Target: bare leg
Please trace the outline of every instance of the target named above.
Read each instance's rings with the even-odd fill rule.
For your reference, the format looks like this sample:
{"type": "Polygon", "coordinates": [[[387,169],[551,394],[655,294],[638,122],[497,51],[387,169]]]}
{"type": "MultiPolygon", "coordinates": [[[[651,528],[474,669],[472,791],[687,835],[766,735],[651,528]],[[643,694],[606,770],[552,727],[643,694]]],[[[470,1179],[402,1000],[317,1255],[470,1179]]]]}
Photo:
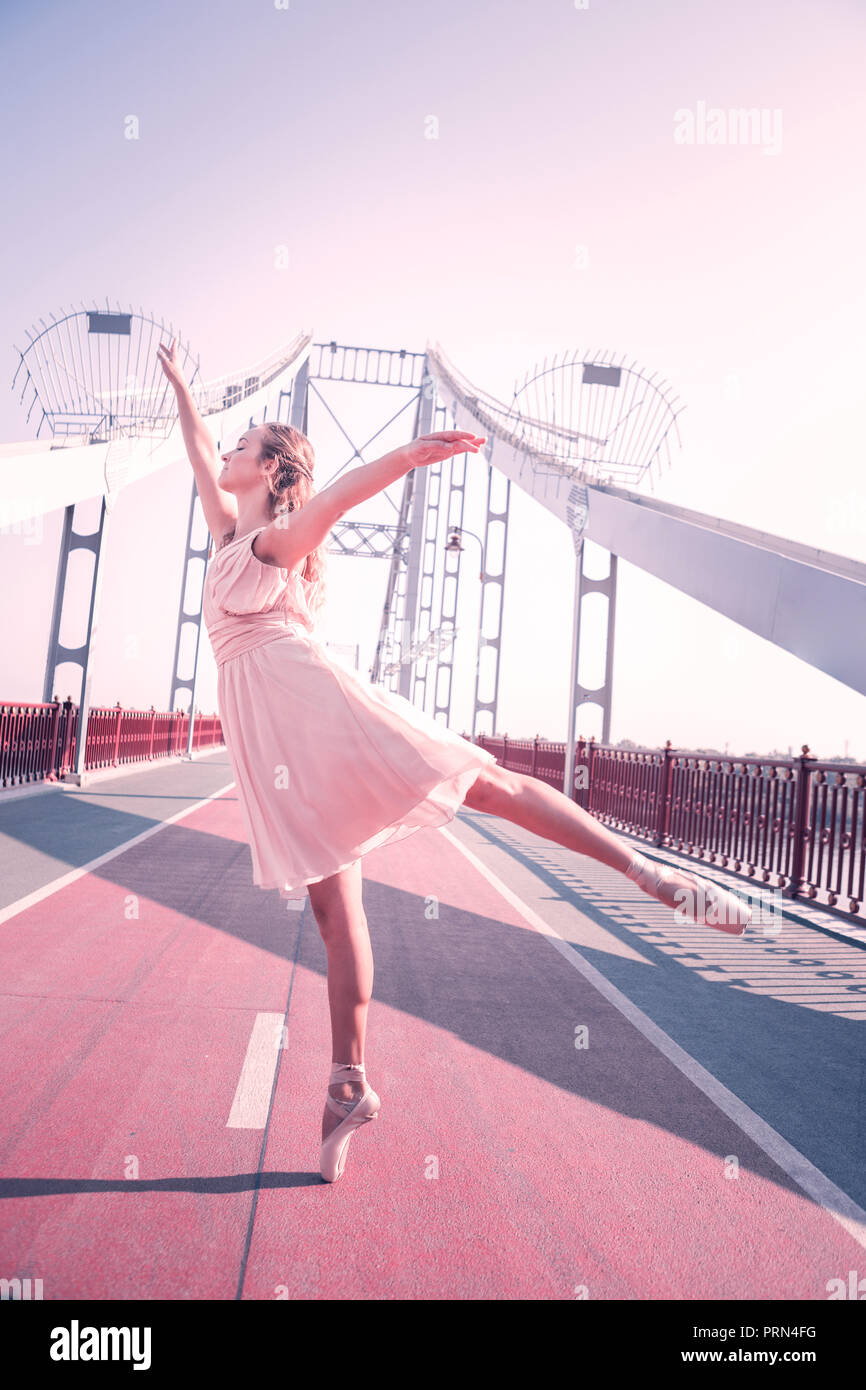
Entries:
{"type": "Polygon", "coordinates": [[[598,860],[611,868],[625,872],[633,858],[634,850],[561,792],[537,778],[497,767],[484,770],[470,789],[464,803],[469,809],[477,809],[510,820],[541,837],[598,860]]]}
{"type": "Polygon", "coordinates": [[[499,816],[525,828],[543,838],[588,856],[628,876],[640,888],[668,907],[685,909],[689,920],[705,920],[706,924],[739,935],[751,917],[750,909],[736,897],[677,867],[658,867],[604,826],[560,791],[534,777],[509,771],[496,765],[483,769],[463,803],[468,807],[499,816]]]}
{"type": "MultiPolygon", "coordinates": [[[[327,982],[332,1034],[332,1062],[364,1062],[367,1015],[372,992],[374,965],[367,921],[363,907],[361,867],[358,863],[316,884],[308,884],[308,895],[327,952],[328,966],[327,982]]],[[[353,1079],[332,1085],[328,1090],[336,1100],[356,1099],[363,1090],[363,1081],[353,1079]]],[[[322,1140],[340,1123],[339,1117],[326,1106],[323,1114],[322,1140]]]]}

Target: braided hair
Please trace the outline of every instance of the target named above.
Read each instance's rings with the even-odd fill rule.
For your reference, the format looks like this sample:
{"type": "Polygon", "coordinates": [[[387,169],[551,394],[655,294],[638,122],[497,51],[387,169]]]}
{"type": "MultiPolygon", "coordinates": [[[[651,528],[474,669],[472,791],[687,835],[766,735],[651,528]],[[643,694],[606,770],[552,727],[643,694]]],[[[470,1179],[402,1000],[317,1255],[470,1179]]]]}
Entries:
{"type": "MultiPolygon", "coordinates": [[[[314,479],[315,451],[310,441],[303,433],[292,426],[276,422],[264,422],[262,426],[261,457],[266,467],[269,491],[271,495],[273,516],[290,513],[303,506],[315,493],[314,479]]],[[[326,553],[324,545],[312,551],[306,557],[299,573],[313,586],[307,593],[308,606],[315,615],[322,606],[325,598],[326,553]]]]}

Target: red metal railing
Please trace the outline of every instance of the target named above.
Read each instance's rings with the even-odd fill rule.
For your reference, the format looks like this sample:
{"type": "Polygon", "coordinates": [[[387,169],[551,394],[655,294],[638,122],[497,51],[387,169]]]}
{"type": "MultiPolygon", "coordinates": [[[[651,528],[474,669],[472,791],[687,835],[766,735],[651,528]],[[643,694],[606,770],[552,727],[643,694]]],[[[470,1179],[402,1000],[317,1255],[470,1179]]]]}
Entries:
{"type": "MultiPolygon", "coordinates": [[[[0,787],[4,788],[42,781],[55,781],[74,768],[76,759],[79,709],[70,699],[64,702],[0,705],[0,787]]],[[[84,765],[85,771],[155,760],[186,753],[189,731],[189,713],[121,709],[120,704],[113,708],[92,707],[88,718],[84,765]]],[[[192,749],[221,746],[224,742],[218,715],[195,715],[192,749]]]]}
{"type": "MultiPolygon", "coordinates": [[[[664,749],[622,749],[580,740],[576,743],[573,799],[603,823],[778,888],[789,898],[804,897],[846,916],[862,910],[866,872],[866,765],[816,761],[805,745],[796,759],[722,758],[676,751],[669,742],[664,749]]],[[[477,742],[495,755],[501,766],[541,778],[562,790],[567,745],[540,740],[512,740],[506,736],[478,738],[477,742]]]]}

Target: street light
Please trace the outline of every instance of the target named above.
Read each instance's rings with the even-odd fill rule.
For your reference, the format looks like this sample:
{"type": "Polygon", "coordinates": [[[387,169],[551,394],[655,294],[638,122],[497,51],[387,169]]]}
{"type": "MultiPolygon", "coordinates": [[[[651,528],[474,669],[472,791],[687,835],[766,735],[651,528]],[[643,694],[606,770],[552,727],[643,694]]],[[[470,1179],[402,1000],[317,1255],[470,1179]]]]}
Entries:
{"type": "Polygon", "coordinates": [[[479,574],[479,580],[483,581],[484,575],[483,569],[484,559],[484,548],[481,539],[474,533],[464,528],[459,528],[455,527],[451,529],[448,541],[445,546],[446,551],[458,552],[462,552],[463,548],[460,542],[461,535],[471,535],[479,544],[481,555],[481,560],[482,568],[479,574]]]}
{"type": "MultiPolygon", "coordinates": [[[[484,545],[480,538],[473,532],[465,528],[457,527],[451,527],[445,551],[456,552],[462,552],[461,536],[466,535],[472,536],[478,543],[480,548],[481,566],[479,573],[479,581],[484,582],[484,545]]],[[[476,648],[476,675],[472,722],[472,742],[476,741],[476,728],[480,671],[481,625],[482,621],[483,591],[479,606],[478,633],[476,648]]]]}

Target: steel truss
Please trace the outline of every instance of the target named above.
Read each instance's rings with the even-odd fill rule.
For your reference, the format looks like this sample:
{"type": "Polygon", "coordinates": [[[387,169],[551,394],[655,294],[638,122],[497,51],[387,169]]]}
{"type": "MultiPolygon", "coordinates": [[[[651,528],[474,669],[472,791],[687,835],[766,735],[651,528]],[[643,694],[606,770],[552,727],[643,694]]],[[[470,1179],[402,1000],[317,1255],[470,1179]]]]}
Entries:
{"type": "MultiPolygon", "coordinates": [[[[405,479],[395,522],[339,522],[331,533],[327,553],[373,558],[391,558],[371,679],[396,691],[447,724],[451,716],[460,555],[444,549],[443,522],[449,531],[460,530],[464,516],[467,454],[449,459],[446,473],[442,464],[410,470],[405,479]]],[[[378,437],[410,409],[414,408],[412,437],[449,428],[445,406],[438,402],[424,353],[350,346],[333,342],[313,344],[289,391],[281,391],[274,407],[266,406],[249,417],[248,426],[280,418],[307,433],[312,402],[320,403],[352,449],[349,458],[337,468],[330,481],[364,456],[378,437]],[[370,438],[357,446],[348,421],[339,416],[320,384],[340,381],[377,387],[399,387],[412,393],[370,438]]],[[[192,543],[196,491],[193,482],[183,572],[170,703],[173,709],[182,690],[194,697],[195,674],[179,671],[183,628],[193,624],[197,654],[201,624],[201,598],[207,553],[192,543]],[[183,597],[193,590],[199,595],[194,611],[186,611],[183,597]],[[191,583],[192,566],[201,566],[196,584],[191,583]]],[[[495,615],[496,632],[484,641],[497,653],[492,699],[479,705],[477,660],[473,730],[479,708],[495,717],[502,618],[501,588],[503,576],[490,576],[484,571],[483,585],[500,584],[500,596],[495,615]]],[[[487,528],[503,514],[490,511],[491,482],[488,478],[487,528]]]]}

